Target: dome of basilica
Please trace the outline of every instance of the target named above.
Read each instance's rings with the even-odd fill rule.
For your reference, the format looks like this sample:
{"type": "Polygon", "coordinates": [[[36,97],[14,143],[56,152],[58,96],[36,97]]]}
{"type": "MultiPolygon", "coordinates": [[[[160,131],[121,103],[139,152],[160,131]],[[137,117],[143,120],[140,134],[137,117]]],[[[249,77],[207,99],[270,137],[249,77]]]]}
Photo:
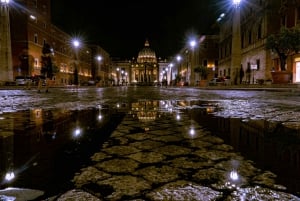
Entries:
{"type": "Polygon", "coordinates": [[[156,63],[157,61],[156,55],[154,51],[148,46],[150,46],[148,40],[146,40],[144,48],[140,51],[139,50],[137,61],[139,63],[143,63],[147,62],[152,63],[156,63]]]}

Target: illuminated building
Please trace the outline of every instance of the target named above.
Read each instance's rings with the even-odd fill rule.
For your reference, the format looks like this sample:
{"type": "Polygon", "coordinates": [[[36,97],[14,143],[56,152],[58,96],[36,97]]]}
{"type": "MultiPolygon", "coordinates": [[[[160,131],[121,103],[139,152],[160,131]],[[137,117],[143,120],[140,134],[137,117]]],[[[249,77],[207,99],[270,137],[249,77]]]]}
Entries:
{"type": "MultiPolygon", "coordinates": [[[[232,4],[227,12],[228,13],[223,13],[221,18],[217,19],[220,26],[220,38],[219,59],[218,76],[231,76],[232,83],[237,83],[233,80],[239,80],[238,72],[232,72],[233,68],[235,70],[239,67],[232,67],[233,62],[235,66],[239,65],[245,73],[241,83],[255,84],[260,80],[272,80],[271,71],[279,69],[280,64],[278,56],[274,51],[266,49],[266,40],[269,35],[279,32],[280,28],[283,26],[290,28],[299,25],[300,19],[300,1],[277,0],[253,1],[255,0],[247,1],[241,0],[239,4],[240,16],[240,24],[237,23],[235,8],[232,4]],[[236,50],[235,45],[239,45],[240,50],[236,50]],[[239,33],[232,28],[240,29],[240,33],[239,33]],[[238,59],[240,64],[236,64],[238,59]]],[[[287,63],[287,70],[293,72],[293,78],[290,82],[300,82],[300,60],[299,54],[294,54],[288,56],[287,63]],[[298,71],[296,66],[298,66],[298,71]]]]}

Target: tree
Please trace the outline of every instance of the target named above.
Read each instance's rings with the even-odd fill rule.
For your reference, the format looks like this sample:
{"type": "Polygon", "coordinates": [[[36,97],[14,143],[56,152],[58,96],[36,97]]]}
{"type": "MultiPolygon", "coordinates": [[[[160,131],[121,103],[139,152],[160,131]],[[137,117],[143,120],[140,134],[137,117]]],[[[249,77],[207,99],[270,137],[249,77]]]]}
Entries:
{"type": "Polygon", "coordinates": [[[207,79],[208,71],[207,67],[205,66],[198,66],[194,68],[194,72],[197,73],[199,73],[201,79],[207,79]]]}
{"type": "Polygon", "coordinates": [[[175,77],[175,79],[176,83],[180,82],[182,78],[182,75],[181,74],[177,74],[175,77]]]}
{"type": "Polygon", "coordinates": [[[276,52],[279,58],[281,71],[285,71],[286,69],[285,64],[286,66],[286,61],[288,56],[294,53],[297,53],[300,49],[300,31],[298,27],[289,28],[283,27],[282,27],[278,33],[272,34],[271,35],[267,37],[266,46],[267,49],[270,49],[276,52]]]}

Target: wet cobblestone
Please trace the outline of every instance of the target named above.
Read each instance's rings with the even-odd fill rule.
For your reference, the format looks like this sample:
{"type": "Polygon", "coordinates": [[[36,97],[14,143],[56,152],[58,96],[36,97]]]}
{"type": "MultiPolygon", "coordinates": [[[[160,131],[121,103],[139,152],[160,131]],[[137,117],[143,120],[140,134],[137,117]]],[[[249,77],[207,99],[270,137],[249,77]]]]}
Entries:
{"type": "MultiPolygon", "coordinates": [[[[73,179],[74,184],[78,189],[67,192],[63,195],[47,199],[51,200],[75,200],[79,198],[94,200],[232,200],[299,200],[296,196],[285,193],[285,187],[274,182],[276,175],[271,172],[258,169],[253,162],[245,159],[223,140],[202,127],[182,113],[180,120],[176,120],[173,115],[166,115],[152,121],[140,121],[130,113],[125,118],[109,138],[90,159],[92,165],[84,168],[77,172],[73,179]],[[192,127],[194,132],[189,132],[192,127]]],[[[1,113],[12,112],[34,108],[49,109],[59,108],[67,110],[80,110],[108,103],[113,104],[127,103],[129,99],[140,100],[175,100],[183,102],[177,107],[184,110],[195,106],[186,104],[194,100],[199,100],[215,102],[215,106],[222,109],[214,115],[234,118],[241,117],[248,121],[252,119],[266,119],[271,122],[276,122],[280,121],[293,128],[297,128],[299,124],[300,99],[297,88],[289,89],[280,89],[282,93],[273,92],[269,94],[262,88],[257,91],[228,90],[224,92],[219,89],[208,90],[188,88],[185,92],[178,88],[154,88],[140,91],[140,89],[123,89],[82,88],[78,90],[57,88],[51,89],[49,93],[36,93],[35,89],[25,90],[0,91],[1,113]]],[[[13,126],[19,128],[23,127],[16,120],[14,126],[10,124],[0,124],[3,131],[13,126]]],[[[0,134],[5,137],[5,131],[0,134]]],[[[31,126],[30,122],[25,126],[31,126]]],[[[53,114],[59,116],[63,114],[53,114]]]]}

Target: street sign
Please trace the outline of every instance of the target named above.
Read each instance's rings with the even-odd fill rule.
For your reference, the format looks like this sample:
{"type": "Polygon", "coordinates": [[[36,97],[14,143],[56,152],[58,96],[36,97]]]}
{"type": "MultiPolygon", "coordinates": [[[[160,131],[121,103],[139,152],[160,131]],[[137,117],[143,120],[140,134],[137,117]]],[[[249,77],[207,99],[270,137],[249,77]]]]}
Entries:
{"type": "Polygon", "coordinates": [[[256,64],[252,64],[251,66],[251,70],[257,70],[257,65],[256,64]]]}

